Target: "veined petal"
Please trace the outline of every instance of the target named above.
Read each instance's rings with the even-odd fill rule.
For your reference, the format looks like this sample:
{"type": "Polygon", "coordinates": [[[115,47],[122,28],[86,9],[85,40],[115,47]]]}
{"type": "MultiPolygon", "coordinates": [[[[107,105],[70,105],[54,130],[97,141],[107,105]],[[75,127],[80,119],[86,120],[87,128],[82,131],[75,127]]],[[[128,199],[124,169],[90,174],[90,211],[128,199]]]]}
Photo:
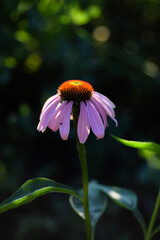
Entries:
{"type": "Polygon", "coordinates": [[[47,113],[51,110],[49,109],[53,109],[51,108],[53,107],[58,103],[56,102],[60,102],[60,97],[58,96],[56,96],[53,100],[44,107],[43,107],[42,111],[40,115],[40,120],[47,114],[49,114],[47,113]]]}
{"type": "Polygon", "coordinates": [[[115,113],[114,109],[111,105],[106,99],[95,94],[93,94],[92,98],[93,98],[100,101],[101,102],[103,102],[107,107],[111,113],[113,117],[115,117],[115,113]]]}
{"type": "Polygon", "coordinates": [[[106,114],[105,110],[103,108],[95,98],[91,97],[90,101],[91,101],[93,105],[94,105],[101,116],[103,120],[104,125],[104,129],[106,129],[107,125],[108,126],[106,114]]]}
{"type": "Polygon", "coordinates": [[[68,102],[69,101],[64,101],[63,103],[58,106],[53,114],[50,118],[48,123],[48,127],[55,132],[56,131],[58,130],[61,118],[61,115],[65,108],[68,102]]]}
{"type": "Polygon", "coordinates": [[[111,108],[115,108],[116,107],[114,103],[108,98],[102,94],[98,92],[94,91],[93,95],[94,95],[98,97],[106,102],[106,105],[108,103],[109,104],[111,108]]]}
{"type": "Polygon", "coordinates": [[[85,103],[82,100],[80,103],[80,112],[78,120],[78,124],[77,129],[78,136],[80,143],[84,143],[88,137],[88,136],[90,132],[90,126],[89,122],[88,115],[85,103]]]}
{"type": "Polygon", "coordinates": [[[87,106],[87,110],[88,114],[89,122],[94,133],[97,137],[98,138],[103,138],[104,136],[104,126],[101,118],[98,112],[95,107],[90,101],[91,100],[87,100],[86,102],[87,106]]]}
{"type": "Polygon", "coordinates": [[[49,120],[54,113],[60,100],[59,98],[55,98],[57,99],[53,99],[55,100],[49,104],[45,109],[44,112],[42,112],[39,124],[38,125],[37,130],[42,131],[44,131],[46,128],[48,124],[49,120]]]}
{"type": "Polygon", "coordinates": [[[78,119],[77,128],[77,133],[80,143],[84,143],[88,137],[91,127],[93,132],[98,138],[103,138],[105,129],[108,124],[107,121],[107,114],[111,118],[118,124],[115,118],[115,114],[114,110],[115,106],[113,102],[105,96],[100,93],[96,92],[91,85],[91,84],[81,80],[68,80],[61,84],[57,90],[57,94],[49,98],[45,103],[42,109],[40,116],[40,120],[37,129],[43,132],[48,126],[51,130],[56,131],[59,129],[61,136],[63,140],[67,140],[69,134],[70,128],[70,120],[73,116],[72,117],[71,111],[73,104],[78,102],[80,105],[80,111],[78,119]]]}
{"type": "Polygon", "coordinates": [[[58,97],[60,100],[60,96],[57,94],[55,95],[54,95],[47,100],[44,104],[40,115],[40,120],[41,118],[41,117],[45,110],[48,106],[49,105],[54,102],[54,99],[55,101],[58,97]]]}
{"type": "Polygon", "coordinates": [[[99,101],[99,103],[103,108],[108,116],[114,121],[115,121],[116,125],[117,126],[118,126],[118,122],[117,121],[114,117],[113,112],[112,114],[113,108],[111,112],[111,108],[109,108],[109,107],[106,103],[96,96],[92,96],[92,98],[94,98],[98,103],[99,101]]]}
{"type": "Polygon", "coordinates": [[[70,129],[70,118],[71,110],[73,105],[73,101],[70,101],[64,109],[62,113],[61,114],[60,124],[59,129],[61,137],[63,140],[67,140],[68,138],[69,133],[70,129]]]}
{"type": "Polygon", "coordinates": [[[113,116],[115,116],[115,111],[114,113],[113,107],[112,109],[108,102],[105,101],[99,97],[95,95],[94,96],[93,94],[92,99],[94,99],[102,105],[102,102],[104,106],[105,105],[108,110],[109,112],[110,110],[110,114],[113,116]]]}

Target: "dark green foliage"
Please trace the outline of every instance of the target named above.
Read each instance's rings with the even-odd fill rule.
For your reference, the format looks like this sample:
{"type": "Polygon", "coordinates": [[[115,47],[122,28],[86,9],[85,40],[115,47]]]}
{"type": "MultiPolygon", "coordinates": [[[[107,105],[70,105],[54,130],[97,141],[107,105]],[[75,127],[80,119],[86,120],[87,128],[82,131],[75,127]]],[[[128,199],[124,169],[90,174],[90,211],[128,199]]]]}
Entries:
{"type": "MultiPolygon", "coordinates": [[[[64,81],[75,78],[90,82],[96,91],[100,92],[109,97],[116,105],[116,115],[120,126],[116,129],[111,120],[104,139],[98,140],[91,134],[88,139],[86,146],[90,179],[96,179],[104,185],[114,185],[130,189],[137,193],[139,208],[148,222],[155,202],[160,180],[159,170],[150,164],[152,155],[146,157],[142,152],[121,145],[110,138],[108,133],[130,140],[155,142],[159,144],[160,128],[160,115],[158,114],[160,81],[159,82],[160,50],[159,44],[160,40],[159,30],[160,26],[160,6],[158,0],[124,0],[120,1],[112,0],[84,0],[80,1],[48,0],[14,0],[0,0],[0,89],[1,115],[0,134],[1,138],[0,151],[0,203],[9,196],[28,179],[38,177],[47,177],[76,188],[81,188],[81,173],[72,124],[69,141],[62,141],[58,133],[53,133],[48,129],[45,134],[38,133],[36,129],[43,104],[48,97],[55,94],[60,84],[64,81]]],[[[46,196],[20,208],[0,215],[0,231],[2,240],[11,239],[15,240],[70,239],[74,236],[75,240],[85,239],[83,222],[70,209],[63,196],[56,193],[55,197],[46,196]]],[[[97,226],[97,239],[133,240],[142,238],[142,233],[135,219],[128,212],[111,204],[97,226]]],[[[157,233],[155,240],[160,238],[157,233]]]]}

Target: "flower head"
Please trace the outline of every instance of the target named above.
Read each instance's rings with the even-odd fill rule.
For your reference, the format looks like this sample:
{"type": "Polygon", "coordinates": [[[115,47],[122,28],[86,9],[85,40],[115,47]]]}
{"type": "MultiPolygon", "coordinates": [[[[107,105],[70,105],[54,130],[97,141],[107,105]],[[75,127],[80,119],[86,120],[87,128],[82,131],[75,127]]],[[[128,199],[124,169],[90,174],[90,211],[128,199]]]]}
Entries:
{"type": "Polygon", "coordinates": [[[113,120],[114,120],[117,126],[118,124],[115,118],[115,114],[114,110],[115,106],[114,103],[105,96],[95,91],[92,86],[88,83],[84,81],[78,80],[68,80],[60,85],[58,89],[58,93],[47,100],[44,105],[40,116],[40,120],[37,128],[37,130],[44,132],[48,126],[51,130],[56,131],[59,129],[62,140],[67,140],[69,135],[70,127],[70,117],[72,113],[72,107],[76,105],[79,107],[79,113],[77,127],[77,132],[80,143],[84,143],[87,139],[91,128],[95,135],[99,138],[103,138],[105,129],[108,125],[107,120],[107,115],[113,120]]]}

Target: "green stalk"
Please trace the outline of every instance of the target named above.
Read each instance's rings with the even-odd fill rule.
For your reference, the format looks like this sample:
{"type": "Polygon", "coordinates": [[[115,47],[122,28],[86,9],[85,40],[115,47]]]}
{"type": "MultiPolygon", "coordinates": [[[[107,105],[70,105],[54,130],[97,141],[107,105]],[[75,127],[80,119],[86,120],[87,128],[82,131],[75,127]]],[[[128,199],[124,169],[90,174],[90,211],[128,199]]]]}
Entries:
{"type": "Polygon", "coordinates": [[[153,226],[154,226],[157,214],[160,207],[160,188],[158,194],[157,198],[153,212],[150,222],[148,228],[145,238],[145,240],[151,240],[152,236],[153,236],[152,233],[153,226]]]}
{"type": "Polygon", "coordinates": [[[88,176],[87,161],[86,157],[85,148],[84,144],[81,144],[79,141],[77,133],[77,127],[79,112],[79,108],[76,106],[74,106],[73,109],[73,117],[75,129],[76,135],[76,139],[77,145],[80,161],[82,171],[82,175],[83,191],[83,203],[85,216],[85,220],[86,230],[87,240],[91,240],[93,239],[92,235],[91,226],[90,218],[89,207],[88,190],[88,176]]]}
{"type": "Polygon", "coordinates": [[[89,208],[88,191],[88,177],[87,162],[86,157],[84,144],[80,144],[78,139],[77,144],[79,155],[81,165],[82,173],[83,190],[83,195],[84,203],[83,201],[84,206],[85,218],[86,225],[86,229],[87,239],[90,240],[91,240],[91,228],[90,219],[89,208]]]}

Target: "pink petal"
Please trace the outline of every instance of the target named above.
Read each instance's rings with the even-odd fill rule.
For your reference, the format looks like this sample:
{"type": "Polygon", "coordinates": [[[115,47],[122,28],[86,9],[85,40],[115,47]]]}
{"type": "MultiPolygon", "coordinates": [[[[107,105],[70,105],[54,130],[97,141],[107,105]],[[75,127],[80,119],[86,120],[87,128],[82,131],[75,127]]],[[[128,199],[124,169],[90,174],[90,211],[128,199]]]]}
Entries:
{"type": "Polygon", "coordinates": [[[93,95],[92,98],[93,99],[94,98],[98,103],[99,101],[99,103],[103,108],[108,116],[114,121],[115,121],[116,125],[117,126],[118,126],[118,122],[117,121],[114,117],[113,112],[112,113],[113,109],[112,110],[111,112],[111,108],[107,105],[109,104],[105,104],[107,103],[105,102],[97,97],[98,96],[93,95]]]}
{"type": "Polygon", "coordinates": [[[54,101],[52,101],[44,107],[43,108],[40,115],[40,120],[46,116],[46,114],[50,113],[48,112],[52,109],[52,105],[54,107],[58,101],[59,103],[60,101],[60,97],[59,96],[55,96],[57,97],[52,100],[54,101]]]}
{"type": "Polygon", "coordinates": [[[61,114],[60,124],[59,128],[61,137],[63,140],[67,140],[68,138],[69,133],[70,129],[70,120],[71,110],[73,105],[73,101],[70,101],[64,109],[62,113],[61,114]]]}
{"type": "Polygon", "coordinates": [[[42,131],[44,131],[46,128],[48,124],[49,120],[54,113],[60,100],[60,97],[58,97],[54,99],[53,102],[50,103],[41,114],[40,121],[38,125],[37,130],[42,131]]]}
{"type": "Polygon", "coordinates": [[[106,127],[107,126],[108,126],[106,114],[105,110],[103,108],[95,98],[91,97],[90,101],[91,101],[93,105],[94,105],[101,116],[103,120],[104,126],[104,130],[106,127]]]}
{"type": "Polygon", "coordinates": [[[115,112],[113,108],[110,104],[106,99],[95,94],[94,93],[92,97],[96,99],[97,100],[98,98],[99,101],[104,103],[107,107],[111,113],[114,118],[115,116],[115,112]]]}
{"type": "Polygon", "coordinates": [[[89,101],[91,100],[87,100],[86,102],[87,106],[87,110],[88,114],[89,122],[91,126],[92,130],[97,137],[99,138],[103,138],[104,136],[104,126],[100,116],[94,105],[89,101]]]}
{"type": "Polygon", "coordinates": [[[65,109],[68,102],[69,101],[64,101],[63,103],[59,105],[53,114],[50,118],[48,124],[48,126],[51,130],[56,131],[58,130],[61,118],[61,115],[64,110],[65,109]]]}
{"type": "Polygon", "coordinates": [[[114,103],[108,98],[104,95],[98,92],[94,91],[93,95],[97,96],[97,97],[106,102],[106,104],[109,104],[111,108],[115,108],[116,107],[114,103]]]}
{"type": "Polygon", "coordinates": [[[41,115],[42,115],[44,111],[48,106],[49,105],[58,97],[61,97],[57,94],[55,95],[54,95],[47,100],[44,104],[41,112],[40,118],[41,120],[41,115]]]}
{"type": "Polygon", "coordinates": [[[78,120],[78,124],[77,129],[78,136],[80,143],[84,143],[88,137],[88,136],[90,132],[90,126],[89,122],[88,115],[85,103],[82,100],[80,103],[80,112],[78,120]]]}

